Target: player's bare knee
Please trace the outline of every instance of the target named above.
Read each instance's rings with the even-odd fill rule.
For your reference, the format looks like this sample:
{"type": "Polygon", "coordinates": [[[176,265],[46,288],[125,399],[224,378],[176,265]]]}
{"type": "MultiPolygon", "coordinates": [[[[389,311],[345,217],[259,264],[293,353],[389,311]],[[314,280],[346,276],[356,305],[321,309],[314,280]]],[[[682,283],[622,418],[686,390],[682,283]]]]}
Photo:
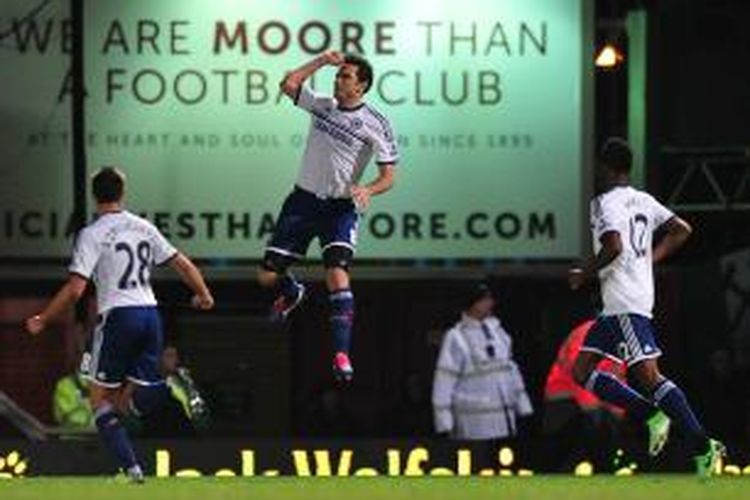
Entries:
{"type": "Polygon", "coordinates": [[[632,367],[632,372],[638,384],[646,391],[652,391],[657,387],[663,378],[658,368],[656,360],[645,360],[632,367]]]}
{"type": "Polygon", "coordinates": [[[353,251],[348,247],[341,245],[332,245],[324,250],[323,255],[323,259],[326,270],[326,279],[329,290],[336,290],[349,288],[349,269],[353,256],[353,251]]]}
{"type": "Polygon", "coordinates": [[[278,273],[261,268],[259,268],[256,275],[258,283],[263,287],[268,288],[272,287],[276,282],[278,278],[278,273]]]}
{"type": "Polygon", "coordinates": [[[275,286],[279,276],[285,274],[287,270],[295,260],[293,256],[285,255],[271,251],[267,251],[261,264],[257,272],[257,282],[263,287],[270,288],[275,286]]]}
{"type": "Polygon", "coordinates": [[[107,404],[115,406],[115,402],[113,400],[113,391],[97,385],[91,383],[89,394],[89,399],[92,409],[96,410],[102,407],[107,404]]]}
{"type": "Polygon", "coordinates": [[[118,412],[124,415],[128,413],[130,406],[130,402],[137,387],[134,383],[128,381],[125,385],[121,386],[113,395],[114,406],[118,412]]]}
{"type": "Polygon", "coordinates": [[[326,269],[326,281],[328,290],[332,291],[346,289],[350,288],[350,281],[348,271],[344,269],[334,267],[326,269]]]}

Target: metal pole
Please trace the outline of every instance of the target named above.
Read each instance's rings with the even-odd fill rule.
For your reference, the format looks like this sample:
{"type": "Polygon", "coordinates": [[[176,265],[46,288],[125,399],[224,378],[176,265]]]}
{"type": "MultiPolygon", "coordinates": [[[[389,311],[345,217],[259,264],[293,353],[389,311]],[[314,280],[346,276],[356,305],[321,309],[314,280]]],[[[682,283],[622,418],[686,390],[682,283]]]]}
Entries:
{"type": "MultiPolygon", "coordinates": [[[[86,195],[87,175],[85,140],[85,115],[84,54],[84,0],[70,0],[70,10],[72,30],[71,70],[72,90],[71,126],[72,130],[73,202],[73,226],[76,232],[85,225],[87,217],[86,195]]],[[[75,313],[76,321],[85,323],[87,316],[86,300],[80,300],[77,304],[75,313]]]]}
{"type": "Polygon", "coordinates": [[[76,231],[85,225],[87,216],[86,197],[86,171],[85,130],[85,116],[84,101],[85,97],[84,80],[84,21],[83,17],[84,5],[84,0],[70,0],[70,9],[72,28],[71,74],[72,86],[72,107],[71,111],[73,175],[73,224],[76,231]]]}

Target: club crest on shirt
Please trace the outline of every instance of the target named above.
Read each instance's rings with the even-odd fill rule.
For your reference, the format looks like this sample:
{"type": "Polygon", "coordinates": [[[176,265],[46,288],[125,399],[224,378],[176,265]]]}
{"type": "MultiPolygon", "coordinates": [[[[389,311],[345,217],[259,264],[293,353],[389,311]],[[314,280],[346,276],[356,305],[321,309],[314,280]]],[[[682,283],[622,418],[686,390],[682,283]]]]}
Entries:
{"type": "Polygon", "coordinates": [[[350,120],[350,124],[351,128],[356,129],[354,130],[359,129],[363,126],[363,122],[360,118],[356,117],[355,117],[350,120]]]}

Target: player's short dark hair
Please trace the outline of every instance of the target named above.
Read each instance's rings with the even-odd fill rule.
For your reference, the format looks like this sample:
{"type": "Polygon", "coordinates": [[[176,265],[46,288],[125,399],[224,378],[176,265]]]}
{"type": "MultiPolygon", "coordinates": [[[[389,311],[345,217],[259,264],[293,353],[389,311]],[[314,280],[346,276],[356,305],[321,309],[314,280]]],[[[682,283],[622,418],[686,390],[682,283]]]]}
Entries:
{"type": "Polygon", "coordinates": [[[124,191],[125,179],[124,174],[114,167],[107,166],[100,169],[92,178],[92,192],[95,199],[98,203],[107,203],[118,202],[122,199],[124,191]]]}
{"type": "Polygon", "coordinates": [[[364,57],[354,54],[347,54],[344,58],[344,63],[356,66],[357,70],[357,77],[360,82],[365,84],[364,93],[366,93],[371,87],[373,80],[373,69],[371,65],[364,57]]]}
{"type": "Polygon", "coordinates": [[[600,151],[599,157],[602,164],[607,168],[618,173],[630,173],[632,166],[633,155],[630,146],[624,139],[617,137],[610,137],[604,143],[600,151]]]}

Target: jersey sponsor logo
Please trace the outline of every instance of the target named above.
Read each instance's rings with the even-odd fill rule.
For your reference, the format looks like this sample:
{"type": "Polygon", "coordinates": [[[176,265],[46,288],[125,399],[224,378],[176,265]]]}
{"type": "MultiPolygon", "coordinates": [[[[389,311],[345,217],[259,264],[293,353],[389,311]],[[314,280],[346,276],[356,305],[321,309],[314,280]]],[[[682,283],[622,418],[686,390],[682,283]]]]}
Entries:
{"type": "Polygon", "coordinates": [[[331,126],[327,123],[317,118],[314,122],[314,127],[319,131],[324,133],[330,137],[343,143],[351,147],[353,146],[353,140],[342,131],[331,126]]]}
{"type": "Polygon", "coordinates": [[[312,112],[315,119],[314,123],[323,122],[330,129],[335,130],[351,139],[354,139],[366,144],[369,140],[356,134],[355,131],[345,124],[336,121],[326,114],[318,112],[312,112]]]}

